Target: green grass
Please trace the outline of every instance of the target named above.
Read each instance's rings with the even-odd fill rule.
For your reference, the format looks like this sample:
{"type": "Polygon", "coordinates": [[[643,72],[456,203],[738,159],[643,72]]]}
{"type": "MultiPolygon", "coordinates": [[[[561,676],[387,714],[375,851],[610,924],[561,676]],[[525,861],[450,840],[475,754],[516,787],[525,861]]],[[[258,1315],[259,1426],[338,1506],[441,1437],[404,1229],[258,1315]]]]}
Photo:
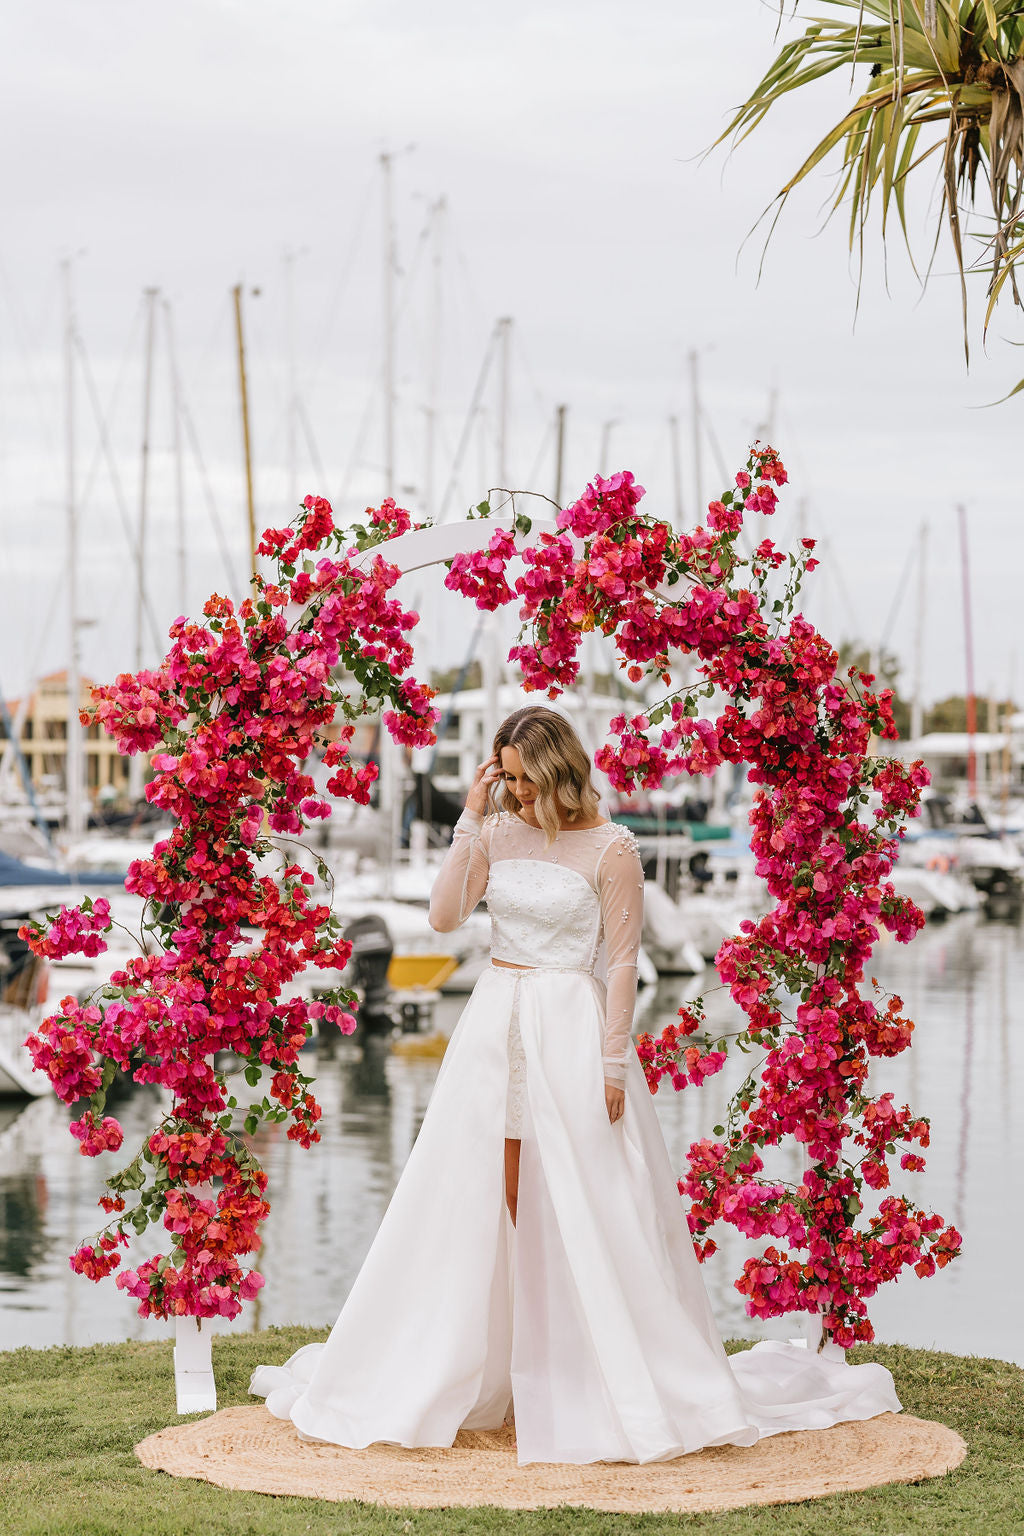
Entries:
{"type": "MultiPolygon", "coordinates": [[[[878,1359],[892,1370],[907,1411],[957,1428],[970,1445],[965,1464],[945,1478],[790,1505],[741,1510],[718,1515],[612,1515],[582,1510],[510,1512],[497,1509],[398,1511],[354,1502],[341,1504],[230,1491],[145,1470],[131,1450],[138,1440],[175,1421],[170,1343],[127,1344],[85,1348],[23,1349],[0,1355],[0,1530],[13,1536],[248,1536],[290,1536],[294,1533],[424,1536],[508,1532],[531,1536],[552,1533],[705,1532],[718,1536],[782,1533],[787,1536],[1017,1536],[1024,1534],[1024,1371],[1004,1362],[882,1346],[856,1351],[856,1360],[878,1359]]],[[[258,1361],[278,1361],[319,1333],[292,1327],[218,1339],[213,1347],[221,1406],[250,1402],[246,1390],[250,1371],[258,1361]]]]}

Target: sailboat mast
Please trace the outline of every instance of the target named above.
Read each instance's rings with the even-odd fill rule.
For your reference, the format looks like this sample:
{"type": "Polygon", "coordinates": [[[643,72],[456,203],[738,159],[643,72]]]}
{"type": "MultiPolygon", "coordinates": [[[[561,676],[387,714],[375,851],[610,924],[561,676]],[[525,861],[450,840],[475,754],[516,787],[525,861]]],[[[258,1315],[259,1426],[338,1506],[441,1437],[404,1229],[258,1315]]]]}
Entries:
{"type": "Polygon", "coordinates": [[[672,472],[674,525],[677,532],[682,531],[684,516],[680,449],[679,440],[679,422],[677,416],[673,415],[669,417],[669,426],[672,472]]]}
{"type": "Polygon", "coordinates": [[[393,497],[395,488],[395,296],[396,242],[393,211],[393,197],[392,154],[381,153],[384,272],[383,277],[383,329],[384,431],[384,492],[386,497],[393,497]]]}
{"type": "Polygon", "coordinates": [[[567,406],[562,404],[557,407],[556,418],[556,454],[554,500],[559,508],[562,504],[562,496],[564,461],[565,433],[567,406]]]}
{"type": "Polygon", "coordinates": [[[445,216],[447,208],[446,198],[440,197],[433,207],[432,273],[433,283],[428,379],[427,383],[428,399],[426,413],[426,428],[423,500],[426,514],[432,520],[436,509],[435,469],[437,421],[440,392],[440,370],[443,316],[443,247],[445,216]]]}
{"type": "Polygon", "coordinates": [[[510,393],[510,350],[511,330],[513,322],[511,317],[504,317],[498,320],[500,356],[499,381],[498,442],[498,485],[507,488],[509,479],[508,464],[508,424],[510,393]]]}
{"type": "Polygon", "coordinates": [[[286,421],[287,438],[288,494],[288,517],[293,517],[298,506],[297,427],[298,404],[297,397],[297,372],[295,350],[294,272],[295,252],[289,249],[284,253],[286,314],[286,345],[287,349],[288,389],[286,421]]]}
{"type": "Polygon", "coordinates": [[[82,836],[85,826],[83,790],[83,753],[82,730],[79,718],[81,678],[80,651],[80,626],[78,584],[79,558],[76,494],[74,361],[75,355],[75,318],[71,258],[65,258],[61,263],[64,294],[65,325],[64,329],[66,503],[66,521],[68,564],[69,628],[68,701],[65,768],[66,790],[66,828],[71,846],[82,836]]]}
{"type": "Polygon", "coordinates": [[[692,349],[688,354],[691,390],[691,426],[694,482],[694,515],[698,520],[702,515],[702,479],[701,438],[701,408],[699,388],[699,359],[697,349],[692,349]]]}
{"type": "Polygon", "coordinates": [[[977,769],[975,745],[976,725],[976,704],[968,542],[966,508],[961,504],[957,506],[960,540],[963,601],[965,660],[967,694],[966,703],[966,724],[968,741],[967,758],[967,781],[968,795],[971,800],[975,799],[977,792],[977,769]]]}
{"type": "MultiPolygon", "coordinates": [[[[136,672],[141,672],[144,662],[144,620],[146,604],[146,554],[148,523],[148,503],[153,361],[155,332],[156,303],[159,290],[153,286],[144,291],[147,309],[143,388],[143,402],[138,511],[134,663],[136,672]]],[[[132,800],[139,801],[144,795],[145,758],[137,753],[131,757],[129,765],[129,789],[132,800]]]]}
{"type": "Polygon", "coordinates": [[[610,451],[613,428],[619,423],[617,417],[603,421],[600,440],[598,472],[603,476],[611,475],[610,451]]]}
{"type": "Polygon", "coordinates": [[[911,706],[911,738],[917,741],[923,733],[923,706],[922,699],[925,615],[927,592],[927,554],[928,532],[927,522],[921,524],[918,560],[918,587],[914,642],[914,658],[913,691],[911,706]]]}
{"type": "Polygon", "coordinates": [[[240,390],[240,395],[246,479],[248,528],[251,571],[255,576],[257,568],[256,548],[257,544],[251,448],[250,421],[242,307],[242,284],[237,284],[233,289],[240,390]]]}
{"type": "Polygon", "coordinates": [[[187,611],[187,558],[185,516],[184,449],[182,426],[182,405],[176,351],[172,309],[169,300],[164,300],[163,305],[172,401],[172,425],[175,471],[175,513],[178,610],[183,616],[187,611]]]}
{"type": "MultiPolygon", "coordinates": [[[[151,287],[144,290],[147,312],[144,362],[143,401],[138,514],[138,555],[137,568],[134,659],[137,673],[143,666],[144,653],[143,637],[146,594],[145,587],[149,475],[153,363],[155,331],[156,303],[160,289],[151,287]]],[[[142,759],[134,758],[133,766],[142,759]]]]}

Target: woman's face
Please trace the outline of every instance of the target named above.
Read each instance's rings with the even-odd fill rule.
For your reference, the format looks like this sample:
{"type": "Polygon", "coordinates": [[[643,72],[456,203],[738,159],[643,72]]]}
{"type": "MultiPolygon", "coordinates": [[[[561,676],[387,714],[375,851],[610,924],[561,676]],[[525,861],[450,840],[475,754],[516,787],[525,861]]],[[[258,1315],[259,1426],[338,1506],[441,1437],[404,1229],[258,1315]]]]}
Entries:
{"type": "Polygon", "coordinates": [[[533,804],[537,794],[537,787],[526,775],[518,750],[510,746],[501,748],[500,761],[504,783],[514,796],[524,806],[533,804]]]}

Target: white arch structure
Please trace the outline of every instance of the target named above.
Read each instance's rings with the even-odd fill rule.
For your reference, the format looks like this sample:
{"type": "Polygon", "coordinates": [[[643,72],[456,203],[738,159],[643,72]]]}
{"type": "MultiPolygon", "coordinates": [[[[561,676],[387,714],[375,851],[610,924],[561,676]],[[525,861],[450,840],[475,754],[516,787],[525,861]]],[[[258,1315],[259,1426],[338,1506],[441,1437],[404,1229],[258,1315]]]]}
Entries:
{"type": "MultiPolygon", "coordinates": [[[[550,519],[532,519],[529,534],[516,533],[516,519],[514,513],[431,525],[416,529],[366,549],[357,564],[364,568],[379,554],[404,574],[449,561],[457,555],[484,549],[495,532],[506,531],[515,534],[517,550],[527,547],[542,534],[558,535],[567,532],[550,519]]],[[[174,1355],[177,1411],[182,1414],[216,1409],[216,1389],[212,1366],[212,1330],[200,1328],[200,1320],[193,1318],[177,1318],[174,1355]]],[[[676,596],[666,582],[651,590],[653,595],[669,598],[676,596]]],[[[570,533],[576,555],[582,553],[583,541],[570,533]]]]}
{"type": "MultiPolygon", "coordinates": [[[[505,531],[514,533],[517,551],[530,546],[541,534],[566,535],[571,540],[575,556],[579,559],[583,550],[583,540],[549,519],[532,519],[529,535],[516,534],[516,516],[508,514],[485,518],[469,519],[463,522],[437,524],[413,530],[365,550],[357,564],[363,567],[379,554],[404,574],[448,561],[458,554],[482,550],[496,531],[505,531]]],[[[679,585],[663,582],[650,589],[651,594],[670,601],[680,597],[679,585]]]]}

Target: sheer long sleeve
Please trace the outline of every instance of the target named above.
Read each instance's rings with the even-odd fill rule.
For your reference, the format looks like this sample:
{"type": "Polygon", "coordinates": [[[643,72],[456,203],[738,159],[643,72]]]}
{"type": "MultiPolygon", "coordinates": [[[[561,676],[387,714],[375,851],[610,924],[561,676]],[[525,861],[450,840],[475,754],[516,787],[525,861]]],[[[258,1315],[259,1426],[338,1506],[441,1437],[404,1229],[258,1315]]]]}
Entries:
{"type": "Polygon", "coordinates": [[[607,1082],[617,1085],[624,1084],[627,1063],[633,1049],[631,1041],[637,984],[637,960],[642,936],[644,876],[635,838],[625,829],[608,844],[596,870],[607,956],[607,987],[606,1020],[603,1048],[604,1077],[607,1082]]]}
{"type": "Polygon", "coordinates": [[[464,922],[483,896],[488,881],[490,824],[482,815],[464,809],[455,825],[452,842],[433,884],[429,903],[428,920],[431,928],[439,932],[451,931],[464,922]]]}

